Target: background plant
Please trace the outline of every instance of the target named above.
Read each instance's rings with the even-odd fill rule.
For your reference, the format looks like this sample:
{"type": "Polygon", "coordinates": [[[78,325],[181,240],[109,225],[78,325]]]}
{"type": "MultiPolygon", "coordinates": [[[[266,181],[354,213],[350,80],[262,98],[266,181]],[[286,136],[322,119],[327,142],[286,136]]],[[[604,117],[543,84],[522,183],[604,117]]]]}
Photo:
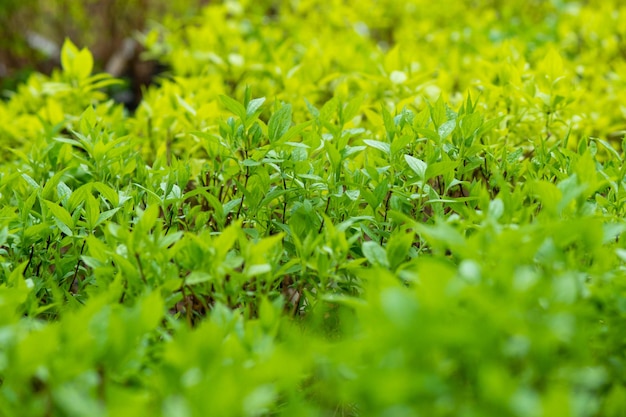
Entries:
{"type": "Polygon", "coordinates": [[[614,4],[562,2],[487,4],[468,9],[463,1],[436,6],[422,2],[310,3],[231,2],[211,4],[189,20],[167,20],[141,37],[149,53],[169,66],[170,73],[149,89],[133,114],[101,91],[119,80],[92,72],[93,54],[66,40],[61,55],[62,67],[50,76],[32,75],[0,108],[1,134],[9,150],[0,169],[0,414],[7,415],[233,415],[341,415],[620,416],[625,404],[623,337],[624,291],[623,116],[617,93],[620,87],[619,18],[625,10],[614,4]]]}

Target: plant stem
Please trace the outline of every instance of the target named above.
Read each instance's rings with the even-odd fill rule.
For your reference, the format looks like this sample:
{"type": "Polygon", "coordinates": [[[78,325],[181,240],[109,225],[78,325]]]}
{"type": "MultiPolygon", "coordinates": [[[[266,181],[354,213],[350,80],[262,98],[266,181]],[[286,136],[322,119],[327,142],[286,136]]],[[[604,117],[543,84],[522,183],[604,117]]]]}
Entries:
{"type": "MultiPolygon", "coordinates": [[[[331,196],[329,195],[327,200],[324,212],[325,215],[329,214],[328,213],[331,196]]],[[[318,233],[321,233],[323,229],[325,223],[325,219],[323,217],[319,228],[318,233]]]]}
{"type": "Polygon", "coordinates": [[[74,285],[77,278],[79,267],[81,262],[80,257],[83,253],[85,247],[86,241],[86,239],[83,241],[79,255],[79,258],[76,263],[75,269],[71,283],[69,288],[71,292],[71,290],[74,285]]]}
{"type": "MultiPolygon", "coordinates": [[[[386,228],[387,216],[389,208],[390,199],[392,194],[392,190],[390,189],[387,194],[385,202],[384,217],[382,226],[383,228],[382,232],[383,231],[384,232],[386,228]]],[[[383,246],[384,236],[381,232],[380,243],[383,246]]]]}

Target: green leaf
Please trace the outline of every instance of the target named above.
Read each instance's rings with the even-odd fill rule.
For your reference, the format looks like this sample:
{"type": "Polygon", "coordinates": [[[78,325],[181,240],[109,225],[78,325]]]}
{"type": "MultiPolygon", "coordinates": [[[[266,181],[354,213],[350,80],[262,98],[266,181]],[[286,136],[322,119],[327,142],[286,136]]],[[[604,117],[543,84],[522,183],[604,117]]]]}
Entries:
{"type": "Polygon", "coordinates": [[[437,129],[444,124],[448,120],[447,115],[446,106],[441,96],[440,96],[434,106],[429,104],[431,119],[433,123],[437,129]]]}
{"type": "Polygon", "coordinates": [[[613,146],[608,142],[599,138],[591,137],[589,139],[596,142],[600,143],[614,158],[621,162],[622,160],[621,156],[613,146]]]}
{"type": "Polygon", "coordinates": [[[483,123],[476,133],[476,136],[480,137],[481,136],[490,131],[501,123],[505,116],[499,116],[497,117],[489,120],[483,123]]]}
{"type": "Polygon", "coordinates": [[[442,161],[440,162],[436,162],[428,165],[425,174],[425,178],[429,179],[437,177],[451,172],[454,173],[454,171],[458,165],[458,162],[446,161],[442,161]]]}
{"type": "Polygon", "coordinates": [[[76,69],[77,77],[82,80],[87,78],[91,73],[93,69],[94,62],[93,57],[91,53],[87,48],[83,48],[79,53],[74,64],[76,69]]]}
{"type": "Polygon", "coordinates": [[[377,243],[373,241],[367,241],[362,243],[362,251],[366,259],[374,266],[389,267],[389,263],[386,251],[377,243]]]}
{"type": "Polygon", "coordinates": [[[140,233],[148,233],[155,225],[159,215],[159,207],[156,205],[151,205],[143,211],[141,215],[139,220],[136,225],[136,230],[140,233]]]}
{"type": "MultiPolygon", "coordinates": [[[[275,327],[278,323],[280,319],[281,306],[280,304],[277,306],[269,301],[266,296],[262,298],[259,304],[259,317],[262,325],[265,330],[269,331],[275,327]]],[[[280,297],[278,300],[280,301],[280,297]]]]}
{"type": "Polygon", "coordinates": [[[85,89],[88,91],[91,91],[100,89],[114,85],[123,85],[124,83],[122,80],[114,78],[110,75],[106,73],[99,73],[86,78],[80,85],[85,85],[85,89]]]}
{"type": "Polygon", "coordinates": [[[65,72],[72,72],[74,69],[74,64],[76,57],[78,54],[78,49],[70,39],[66,38],[63,44],[61,51],[61,63],[62,67],[65,72]]]}
{"type": "Polygon", "coordinates": [[[274,142],[279,140],[289,129],[291,124],[292,108],[290,104],[285,104],[270,117],[268,124],[268,134],[270,142],[274,142]]]}
{"type": "Polygon", "coordinates": [[[454,131],[456,127],[456,121],[457,120],[453,119],[445,122],[439,126],[438,130],[438,134],[439,136],[442,140],[447,138],[454,131]]]}
{"type": "Polygon", "coordinates": [[[223,106],[234,114],[239,117],[242,121],[246,119],[246,110],[242,104],[235,100],[229,97],[224,95],[220,95],[219,98],[223,106]]]}
{"type": "Polygon", "coordinates": [[[273,404],[275,403],[278,397],[277,391],[273,384],[265,384],[256,387],[249,393],[243,399],[242,405],[243,409],[243,415],[247,417],[253,417],[265,415],[269,413],[273,404]]]}
{"type": "Polygon", "coordinates": [[[541,200],[542,205],[542,209],[552,214],[555,214],[558,203],[562,200],[562,194],[558,187],[552,183],[545,181],[537,181],[532,184],[532,190],[535,195],[541,200]]]}
{"type": "Polygon", "coordinates": [[[395,135],[396,131],[395,124],[393,118],[389,112],[383,104],[381,108],[384,126],[387,134],[387,139],[392,142],[395,135]]]}
{"type": "Polygon", "coordinates": [[[99,203],[93,196],[90,192],[85,200],[84,213],[85,211],[85,219],[87,223],[87,227],[92,230],[95,228],[98,223],[99,218],[100,214],[99,203]]]}
{"type": "Polygon", "coordinates": [[[407,154],[405,156],[405,160],[409,166],[417,175],[419,179],[425,180],[426,175],[427,165],[424,161],[407,154]]]}
{"type": "Polygon", "coordinates": [[[55,189],[56,189],[62,178],[68,170],[68,168],[61,170],[54,174],[53,177],[48,180],[45,184],[43,188],[41,196],[45,199],[49,200],[53,198],[53,193],[55,189]]]}
{"type": "Polygon", "coordinates": [[[117,192],[112,188],[106,184],[99,182],[93,182],[92,185],[113,207],[117,207],[119,203],[119,196],[117,192]]]}
{"type": "Polygon", "coordinates": [[[386,245],[386,253],[390,268],[394,270],[408,258],[410,249],[414,242],[414,233],[410,233],[404,230],[399,230],[398,232],[393,234],[389,239],[386,245]]]}
{"type": "Polygon", "coordinates": [[[61,54],[61,61],[62,67],[65,73],[80,80],[86,80],[92,72],[94,61],[91,53],[86,47],[79,51],[69,38],[66,38],[62,47],[61,54]]]}
{"type": "Polygon", "coordinates": [[[252,99],[248,104],[246,110],[246,115],[247,119],[249,119],[253,116],[266,100],[265,96],[260,98],[252,99]]]}
{"type": "Polygon", "coordinates": [[[97,119],[93,106],[90,105],[80,116],[80,132],[84,135],[89,135],[96,125],[97,119]]]}
{"type": "MultiPolygon", "coordinates": [[[[339,104],[338,97],[334,97],[327,101],[322,107],[319,111],[319,115],[318,119],[323,123],[329,123],[335,114],[336,115],[339,104]]],[[[315,109],[309,106],[309,111],[312,111],[312,114],[315,114],[315,109]]]]}
{"type": "Polygon", "coordinates": [[[87,195],[91,194],[92,187],[92,183],[87,183],[77,188],[79,189],[74,190],[68,200],[67,209],[72,212],[81,204],[87,199],[87,195]]]}
{"type": "Polygon", "coordinates": [[[431,129],[423,128],[416,128],[415,131],[416,133],[421,135],[426,138],[436,143],[439,143],[441,138],[440,137],[439,133],[431,129]]]}
{"type": "Polygon", "coordinates": [[[141,300],[139,321],[144,331],[148,331],[157,327],[162,320],[164,313],[164,303],[159,291],[152,291],[141,300]]]}
{"type": "Polygon", "coordinates": [[[424,237],[434,246],[440,248],[449,248],[462,254],[467,246],[466,241],[462,234],[455,228],[451,225],[441,221],[434,225],[416,224],[415,227],[417,232],[424,237]]]}
{"type": "Polygon", "coordinates": [[[347,123],[351,120],[358,114],[359,110],[363,103],[363,95],[358,95],[360,96],[355,97],[349,101],[343,109],[342,114],[342,119],[343,123],[347,123]]]}
{"type": "Polygon", "coordinates": [[[22,173],[22,178],[33,188],[37,190],[41,188],[41,187],[33,178],[28,175],[24,173],[23,175],[22,173]]]}
{"type": "Polygon", "coordinates": [[[330,141],[324,141],[324,147],[326,151],[330,161],[333,172],[338,172],[340,168],[341,162],[341,155],[334,144],[330,141]]]}
{"type": "Polygon", "coordinates": [[[483,122],[482,116],[478,113],[473,113],[464,115],[459,122],[462,137],[465,139],[469,138],[476,134],[479,128],[482,126],[483,122]]]}
{"type": "Polygon", "coordinates": [[[244,272],[246,277],[253,277],[261,275],[268,273],[272,271],[272,267],[271,264],[267,263],[260,263],[262,264],[257,264],[249,265],[245,268],[245,272],[244,272]]]}
{"type": "Polygon", "coordinates": [[[238,221],[223,230],[220,234],[215,240],[214,245],[217,253],[218,259],[223,259],[231,249],[241,235],[241,221],[238,221]]]}
{"type": "MultiPolygon", "coordinates": [[[[291,140],[301,134],[307,127],[311,126],[312,122],[308,121],[306,122],[300,123],[294,126],[290,127],[286,133],[281,136],[280,143],[283,144],[291,140]]],[[[306,147],[306,145],[300,144],[298,143],[294,145],[294,141],[289,143],[293,146],[303,146],[306,147]]]]}
{"type": "Polygon", "coordinates": [[[74,227],[74,222],[71,215],[66,209],[62,207],[57,204],[47,200],[43,200],[46,206],[52,213],[57,225],[66,235],[71,236],[73,235],[72,230],[74,227]]]}
{"type": "Polygon", "coordinates": [[[390,144],[385,142],[367,139],[362,142],[371,147],[379,150],[388,155],[390,154],[390,144]]]}
{"type": "Polygon", "coordinates": [[[24,278],[24,273],[28,265],[28,262],[22,262],[22,263],[16,266],[15,267],[11,273],[8,278],[8,283],[13,286],[15,287],[20,285],[20,282],[22,282],[24,278]]]}
{"type": "Polygon", "coordinates": [[[184,283],[187,285],[196,285],[207,282],[211,281],[213,278],[209,273],[198,271],[193,271],[185,278],[184,283]]]}
{"type": "Polygon", "coordinates": [[[186,101],[179,95],[174,96],[176,97],[177,103],[193,116],[195,117],[197,115],[197,111],[186,101]]]}

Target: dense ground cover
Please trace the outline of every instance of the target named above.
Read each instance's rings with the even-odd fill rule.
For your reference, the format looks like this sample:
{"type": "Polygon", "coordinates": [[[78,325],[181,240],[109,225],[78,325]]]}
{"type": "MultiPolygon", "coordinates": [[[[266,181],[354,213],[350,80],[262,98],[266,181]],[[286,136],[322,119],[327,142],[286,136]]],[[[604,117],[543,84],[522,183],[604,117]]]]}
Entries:
{"type": "Polygon", "coordinates": [[[0,135],[4,149],[0,171],[0,416],[162,415],[167,416],[621,416],[626,408],[626,270],[624,152],[626,65],[626,9],[616,1],[552,2],[393,1],[325,2],[313,0],[278,3],[260,1],[213,3],[191,20],[168,20],[141,36],[149,56],[171,68],[132,114],[106,96],[117,80],[92,72],[92,54],[66,41],[62,53],[62,67],[49,77],[35,74],[0,106],[0,135]]]}

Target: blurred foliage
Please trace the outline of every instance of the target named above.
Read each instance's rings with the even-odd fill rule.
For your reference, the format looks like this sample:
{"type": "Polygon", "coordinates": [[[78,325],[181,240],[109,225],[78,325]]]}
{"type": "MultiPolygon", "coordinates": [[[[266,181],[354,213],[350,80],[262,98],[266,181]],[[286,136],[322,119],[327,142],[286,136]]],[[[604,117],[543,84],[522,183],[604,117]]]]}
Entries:
{"type": "Polygon", "coordinates": [[[3,0],[0,4],[0,90],[13,89],[32,71],[37,70],[49,73],[58,63],[60,49],[65,38],[69,37],[76,44],[88,47],[93,53],[97,68],[102,70],[113,55],[121,50],[125,39],[134,37],[136,33],[144,31],[150,21],[159,20],[166,16],[186,17],[198,13],[199,6],[206,2],[201,0],[164,1],[160,0],[21,0],[3,0]]]}
{"type": "Polygon", "coordinates": [[[103,92],[120,81],[97,71],[93,53],[65,40],[59,65],[50,75],[32,74],[0,107],[0,139],[6,150],[0,166],[0,416],[118,416],[144,414],[170,416],[533,416],[619,417],[626,408],[625,350],[626,278],[625,110],[620,94],[624,87],[623,20],[626,10],[619,2],[527,1],[458,2],[392,1],[350,2],[305,0],[288,2],[250,1],[213,3],[189,18],[164,18],[140,34],[147,56],[169,67],[132,115],[103,92]]]}

